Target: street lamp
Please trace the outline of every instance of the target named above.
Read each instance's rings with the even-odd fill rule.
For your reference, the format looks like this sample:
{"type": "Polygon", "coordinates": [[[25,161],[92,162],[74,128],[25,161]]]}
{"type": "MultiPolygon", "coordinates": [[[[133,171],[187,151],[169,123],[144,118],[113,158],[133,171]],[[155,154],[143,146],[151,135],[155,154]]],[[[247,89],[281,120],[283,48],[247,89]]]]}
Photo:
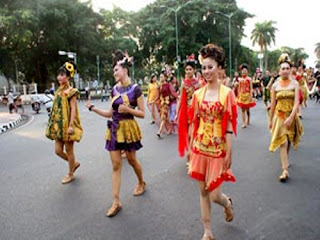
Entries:
{"type": "Polygon", "coordinates": [[[258,56],[259,61],[260,65],[260,71],[263,72],[262,60],[264,56],[263,53],[259,53],[258,56]]]}
{"type": "MultiPolygon", "coordinates": [[[[182,8],[188,5],[194,1],[189,0],[191,1],[189,1],[175,9],[173,8],[169,8],[169,10],[173,11],[175,14],[175,24],[176,40],[176,57],[178,65],[177,70],[177,78],[179,82],[179,53],[178,40],[179,42],[178,33],[178,22],[177,18],[178,20],[177,14],[182,8]]],[[[163,7],[165,7],[164,5],[163,7]]]]}
{"type": "MultiPolygon", "coordinates": [[[[75,52],[71,52],[63,51],[59,50],[61,51],[58,51],[58,54],[62,56],[63,56],[67,55],[69,59],[70,58],[74,59],[75,64],[77,64],[77,54],[75,52]]],[[[77,72],[76,72],[74,77],[77,89],[78,87],[79,89],[79,76],[77,72]]]]}
{"type": "Polygon", "coordinates": [[[229,15],[219,12],[220,11],[216,11],[216,13],[221,15],[227,18],[228,18],[228,22],[229,36],[229,71],[230,77],[231,79],[232,64],[231,47],[231,18],[234,16],[235,12],[233,13],[227,14],[229,15]]]}

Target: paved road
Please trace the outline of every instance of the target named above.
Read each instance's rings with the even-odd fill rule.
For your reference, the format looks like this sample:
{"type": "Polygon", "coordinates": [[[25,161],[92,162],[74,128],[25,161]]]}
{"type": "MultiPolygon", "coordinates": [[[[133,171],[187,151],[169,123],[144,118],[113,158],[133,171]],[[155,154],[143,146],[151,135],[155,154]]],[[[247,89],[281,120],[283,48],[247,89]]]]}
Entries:
{"type": "MultiPolygon", "coordinates": [[[[138,154],[143,167],[148,189],[144,196],[136,198],[131,196],[137,181],[128,163],[124,163],[121,197],[124,208],[114,219],[105,218],[104,213],[112,202],[111,187],[111,164],[107,153],[104,149],[105,120],[87,111],[81,102],[80,108],[84,131],[83,140],[76,147],[76,156],[82,164],[77,173],[77,179],[71,184],[64,186],[59,183],[67,170],[67,165],[54,155],[54,144],[43,136],[48,116],[43,112],[35,116],[33,121],[22,127],[1,135],[0,140],[0,202],[0,240],[38,239],[55,240],[89,239],[126,240],[161,240],[191,240],[200,239],[202,235],[202,226],[200,220],[199,195],[196,182],[190,179],[186,174],[185,161],[179,158],[177,152],[177,136],[170,136],[158,141],[155,135],[156,127],[149,124],[149,113],[145,120],[139,121],[144,135],[144,147],[138,154]]],[[[212,225],[217,239],[234,240],[258,240],[267,239],[278,240],[287,239],[316,240],[320,239],[320,206],[319,202],[320,192],[319,176],[320,168],[319,135],[320,104],[309,103],[309,108],[304,110],[305,135],[298,151],[291,154],[290,182],[283,184],[277,181],[280,171],[279,153],[272,154],[268,152],[269,133],[267,129],[266,114],[260,101],[252,113],[252,125],[245,130],[239,129],[239,133],[234,143],[233,169],[238,181],[234,184],[225,184],[223,190],[233,197],[236,217],[233,222],[228,224],[224,221],[222,209],[215,205],[212,209],[212,225]]],[[[107,107],[108,103],[95,102],[99,107],[107,107]]]]}

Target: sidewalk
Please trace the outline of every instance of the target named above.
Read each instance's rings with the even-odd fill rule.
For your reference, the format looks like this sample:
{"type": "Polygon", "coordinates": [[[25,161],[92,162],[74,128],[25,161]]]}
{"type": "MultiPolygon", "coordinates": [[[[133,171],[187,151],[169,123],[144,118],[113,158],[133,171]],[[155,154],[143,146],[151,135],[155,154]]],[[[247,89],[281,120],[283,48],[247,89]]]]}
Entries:
{"type": "Polygon", "coordinates": [[[20,123],[21,119],[21,115],[16,113],[10,114],[7,112],[0,112],[0,134],[5,132],[10,129],[16,126],[20,123]]]}

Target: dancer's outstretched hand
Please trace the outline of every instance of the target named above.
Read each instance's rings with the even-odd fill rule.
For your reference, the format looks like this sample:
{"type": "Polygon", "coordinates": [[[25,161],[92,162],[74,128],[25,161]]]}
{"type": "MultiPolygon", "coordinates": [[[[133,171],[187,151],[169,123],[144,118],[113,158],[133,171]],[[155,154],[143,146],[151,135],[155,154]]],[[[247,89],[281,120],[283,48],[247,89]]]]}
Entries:
{"type": "Polygon", "coordinates": [[[86,105],[86,106],[88,109],[91,105],[92,107],[92,104],[90,100],[87,100],[86,105]]]}

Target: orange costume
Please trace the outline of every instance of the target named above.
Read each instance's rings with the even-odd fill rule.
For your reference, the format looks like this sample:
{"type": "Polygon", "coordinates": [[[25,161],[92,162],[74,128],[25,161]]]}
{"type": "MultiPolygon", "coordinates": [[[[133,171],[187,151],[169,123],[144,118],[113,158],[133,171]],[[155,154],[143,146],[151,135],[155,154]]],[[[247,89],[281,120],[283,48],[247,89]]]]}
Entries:
{"type": "Polygon", "coordinates": [[[299,84],[299,99],[300,103],[307,100],[308,96],[307,81],[307,77],[306,73],[298,73],[297,75],[293,76],[298,82],[299,84]]]}
{"type": "Polygon", "coordinates": [[[256,106],[256,104],[252,97],[251,92],[251,78],[249,77],[242,77],[239,79],[238,96],[238,106],[242,108],[251,108],[256,106]]]}
{"type": "Polygon", "coordinates": [[[194,78],[192,79],[184,79],[181,91],[180,108],[178,119],[178,136],[179,134],[178,143],[179,141],[178,146],[179,155],[183,158],[185,152],[188,148],[189,136],[188,137],[189,125],[188,112],[190,107],[192,96],[195,91],[196,90],[201,86],[198,81],[198,80],[194,78]]]}
{"type": "Polygon", "coordinates": [[[205,101],[204,99],[207,88],[206,86],[196,91],[193,96],[192,103],[189,113],[189,117],[193,124],[193,143],[189,169],[189,175],[196,180],[205,182],[208,191],[211,191],[220,186],[222,182],[227,181],[235,182],[236,180],[231,170],[223,171],[223,169],[226,153],[226,139],[225,137],[229,120],[231,122],[233,131],[236,135],[237,117],[237,107],[235,97],[233,91],[229,88],[223,85],[220,85],[219,96],[219,100],[215,102],[205,101]]]}

